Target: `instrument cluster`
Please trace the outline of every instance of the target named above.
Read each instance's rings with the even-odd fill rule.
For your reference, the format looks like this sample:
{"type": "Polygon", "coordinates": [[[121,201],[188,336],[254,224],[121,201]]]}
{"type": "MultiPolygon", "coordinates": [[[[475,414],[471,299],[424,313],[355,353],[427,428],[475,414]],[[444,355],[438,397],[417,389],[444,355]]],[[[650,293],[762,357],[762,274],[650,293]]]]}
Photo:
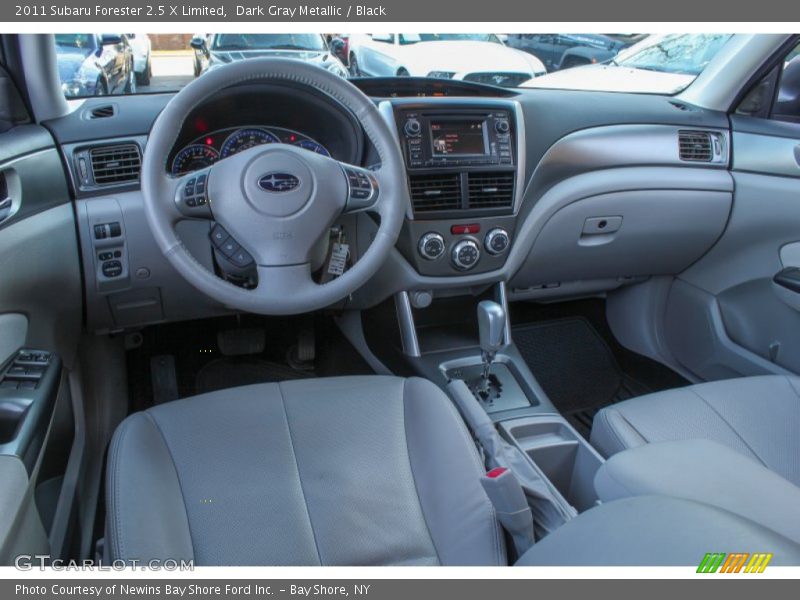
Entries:
{"type": "Polygon", "coordinates": [[[247,126],[248,127],[229,128],[212,131],[196,138],[177,152],[172,161],[170,170],[173,175],[181,175],[207,167],[218,161],[258,145],[274,143],[290,144],[330,157],[328,149],[312,138],[293,130],[277,127],[247,126]]]}

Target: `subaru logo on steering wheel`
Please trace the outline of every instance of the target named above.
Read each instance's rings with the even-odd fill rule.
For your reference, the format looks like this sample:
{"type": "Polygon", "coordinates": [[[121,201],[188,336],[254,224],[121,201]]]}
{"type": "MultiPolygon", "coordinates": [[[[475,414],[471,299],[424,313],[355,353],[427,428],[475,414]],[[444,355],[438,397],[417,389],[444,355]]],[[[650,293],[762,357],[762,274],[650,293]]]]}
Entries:
{"type": "Polygon", "coordinates": [[[289,173],[274,172],[261,176],[258,181],[258,185],[262,189],[269,192],[287,192],[293,190],[299,186],[300,182],[299,178],[289,173]]]}

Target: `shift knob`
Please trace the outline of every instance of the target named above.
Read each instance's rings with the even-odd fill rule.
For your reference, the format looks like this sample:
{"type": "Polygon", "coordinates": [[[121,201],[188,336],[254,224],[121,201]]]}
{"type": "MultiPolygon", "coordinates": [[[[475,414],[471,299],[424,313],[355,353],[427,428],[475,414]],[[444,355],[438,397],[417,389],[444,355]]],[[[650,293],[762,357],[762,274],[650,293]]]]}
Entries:
{"type": "Polygon", "coordinates": [[[485,300],[478,303],[478,317],[480,346],[482,351],[486,357],[492,360],[497,352],[503,347],[504,334],[506,325],[506,315],[502,306],[496,302],[485,300]]]}

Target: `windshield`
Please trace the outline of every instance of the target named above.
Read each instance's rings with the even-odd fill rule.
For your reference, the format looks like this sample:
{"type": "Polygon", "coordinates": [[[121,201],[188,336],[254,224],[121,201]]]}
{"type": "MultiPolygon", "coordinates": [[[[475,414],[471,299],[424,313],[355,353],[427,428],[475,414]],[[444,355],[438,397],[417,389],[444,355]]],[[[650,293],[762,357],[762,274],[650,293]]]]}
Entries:
{"type": "Polygon", "coordinates": [[[89,49],[94,49],[95,45],[95,38],[94,34],[57,34],[55,37],[56,46],[64,48],[89,49]]]}
{"type": "Polygon", "coordinates": [[[240,33],[90,33],[54,35],[55,53],[63,92],[68,99],[92,96],[162,93],[173,93],[205,73],[236,61],[272,56],[303,61],[345,78],[409,77],[452,80],[496,87],[546,87],[580,90],[604,90],[633,93],[674,94],[688,86],[718,53],[732,36],[725,34],[652,35],[644,33],[561,34],[513,33],[280,33],[262,34],[240,33]]]}
{"type": "Polygon", "coordinates": [[[670,35],[648,45],[638,52],[630,53],[613,61],[617,65],[632,68],[653,71],[698,76],[732,36],[728,34],[688,34],[686,35],[670,35]]]}
{"type": "Polygon", "coordinates": [[[323,51],[326,47],[324,39],[318,34],[218,34],[213,36],[212,50],[233,51],[283,49],[323,51]]]}

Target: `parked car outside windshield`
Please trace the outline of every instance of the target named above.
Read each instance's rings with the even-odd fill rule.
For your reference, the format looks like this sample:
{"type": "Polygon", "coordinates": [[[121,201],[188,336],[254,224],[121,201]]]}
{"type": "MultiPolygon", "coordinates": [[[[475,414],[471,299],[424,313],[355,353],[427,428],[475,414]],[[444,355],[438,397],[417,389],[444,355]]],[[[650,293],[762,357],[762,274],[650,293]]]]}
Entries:
{"type": "Polygon", "coordinates": [[[211,69],[236,61],[260,57],[290,58],[319,66],[343,77],[417,77],[471,82],[499,87],[536,87],[674,94],[688,86],[732,37],[727,34],[707,34],[657,35],[618,33],[600,34],[390,33],[355,34],[347,33],[198,33],[193,35],[137,32],[133,34],[56,34],[56,55],[64,93],[69,98],[114,94],[174,92],[211,69]],[[565,69],[577,63],[579,56],[587,65],[565,69]]]}
{"type": "Polygon", "coordinates": [[[460,80],[505,87],[516,87],[529,79],[543,75],[546,71],[544,65],[533,55],[505,46],[496,34],[401,33],[397,34],[370,34],[353,36],[349,42],[349,65],[352,76],[404,77],[409,76],[460,80]]]}
{"type": "Polygon", "coordinates": [[[55,34],[55,49],[59,76],[65,96],[72,97],[99,96],[116,93],[136,93],[136,82],[133,51],[125,34],[102,34],[80,33],[78,34],[55,34]]]}
{"type": "Polygon", "coordinates": [[[215,34],[196,37],[191,44],[198,55],[194,61],[200,65],[199,74],[213,68],[239,60],[262,57],[290,58],[317,65],[343,77],[347,76],[346,68],[330,49],[324,37],[318,33],[298,34],[235,34],[215,34]]]}
{"type": "Polygon", "coordinates": [[[651,36],[624,50],[606,64],[590,65],[562,71],[524,83],[523,87],[529,87],[638,93],[677,94],[692,83],[731,38],[732,34],[676,34],[651,36]]]}

